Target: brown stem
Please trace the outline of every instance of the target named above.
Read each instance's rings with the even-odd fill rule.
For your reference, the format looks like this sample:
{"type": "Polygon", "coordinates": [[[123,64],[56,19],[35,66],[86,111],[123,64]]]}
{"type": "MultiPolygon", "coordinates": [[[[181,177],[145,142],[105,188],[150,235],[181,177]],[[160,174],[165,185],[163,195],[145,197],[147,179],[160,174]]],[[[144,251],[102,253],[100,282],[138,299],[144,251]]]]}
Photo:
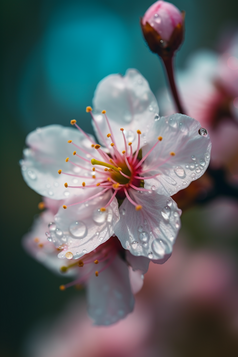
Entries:
{"type": "Polygon", "coordinates": [[[174,77],[173,61],[173,57],[169,57],[167,58],[162,58],[165,68],[166,71],[169,84],[174,100],[176,106],[179,113],[184,114],[185,114],[185,111],[181,103],[181,102],[177,89],[174,77]]]}

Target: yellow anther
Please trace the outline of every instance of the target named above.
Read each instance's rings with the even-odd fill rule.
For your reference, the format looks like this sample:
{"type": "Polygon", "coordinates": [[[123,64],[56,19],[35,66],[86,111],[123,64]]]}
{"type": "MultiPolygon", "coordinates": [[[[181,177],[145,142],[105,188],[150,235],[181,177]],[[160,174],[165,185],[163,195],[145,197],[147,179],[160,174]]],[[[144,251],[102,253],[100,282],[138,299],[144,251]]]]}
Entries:
{"type": "Polygon", "coordinates": [[[66,183],[63,185],[67,188],[68,187],[68,183],[66,183]]]}
{"type": "Polygon", "coordinates": [[[67,209],[67,206],[65,205],[61,206],[65,209],[67,209]]]}
{"type": "Polygon", "coordinates": [[[82,182],[82,186],[85,187],[86,185],[86,183],[84,182],[82,182]]]}
{"type": "Polygon", "coordinates": [[[106,167],[104,170],[105,171],[109,171],[106,167]]]}
{"type": "Polygon", "coordinates": [[[68,162],[69,160],[68,156],[65,160],[65,162],[68,162]]]}
{"type": "Polygon", "coordinates": [[[95,168],[93,166],[92,171],[95,171],[95,168]]]}
{"type": "Polygon", "coordinates": [[[45,208],[45,203],[44,202],[41,202],[38,204],[38,208],[41,210],[45,208]]]}
{"type": "Polygon", "coordinates": [[[110,161],[108,162],[113,163],[113,160],[111,159],[108,160],[110,161]]]}
{"type": "Polygon", "coordinates": [[[95,179],[96,177],[96,175],[92,175],[92,178],[95,179]]]}
{"type": "Polygon", "coordinates": [[[35,239],[34,237],[34,242],[37,243],[39,242],[39,238],[37,236],[35,239]]]}
{"type": "Polygon", "coordinates": [[[81,259],[79,262],[78,260],[78,265],[79,267],[83,267],[84,265],[84,263],[81,259]]]}
{"type": "Polygon", "coordinates": [[[95,149],[99,149],[101,146],[98,144],[97,143],[94,147],[95,149]]]}
{"type": "Polygon", "coordinates": [[[44,245],[41,243],[39,244],[38,245],[39,248],[43,248],[44,245]]]}
{"type": "Polygon", "coordinates": [[[98,277],[99,273],[98,271],[95,271],[95,276],[98,277]]]}
{"type": "Polygon", "coordinates": [[[142,205],[138,205],[135,207],[136,211],[138,211],[142,209],[142,205]]]}
{"type": "Polygon", "coordinates": [[[73,155],[76,155],[76,151],[75,152],[74,150],[73,155]]]}
{"type": "Polygon", "coordinates": [[[91,147],[94,148],[96,146],[93,144],[91,144],[91,147]]]}
{"type": "Polygon", "coordinates": [[[124,131],[124,128],[120,128],[121,131],[124,131]]]}
{"type": "Polygon", "coordinates": [[[111,143],[112,148],[115,144],[113,143],[111,143]]]}
{"type": "Polygon", "coordinates": [[[97,183],[96,186],[100,186],[100,183],[97,183]]]}
{"type": "Polygon", "coordinates": [[[96,264],[100,263],[99,262],[97,259],[93,262],[96,264]]]}
{"type": "Polygon", "coordinates": [[[62,273],[66,273],[68,269],[66,266],[62,266],[60,269],[60,270],[62,273]]]}
{"type": "Polygon", "coordinates": [[[132,142],[129,142],[128,145],[131,146],[132,144],[132,142]]]}
{"type": "Polygon", "coordinates": [[[162,136],[159,136],[158,139],[160,141],[162,141],[163,137],[162,139],[162,136]]]}
{"type": "Polygon", "coordinates": [[[111,135],[109,132],[107,135],[108,138],[112,136],[111,135]]]}
{"type": "Polygon", "coordinates": [[[112,185],[114,189],[117,189],[120,185],[121,184],[117,183],[112,185]]]}
{"type": "Polygon", "coordinates": [[[58,288],[62,291],[66,290],[65,289],[65,286],[63,285],[62,285],[58,288]]]}
{"type": "Polygon", "coordinates": [[[68,143],[72,143],[72,140],[68,140],[68,143]]]}
{"type": "Polygon", "coordinates": [[[175,153],[173,152],[170,153],[171,156],[175,156],[175,153]]]}
{"type": "Polygon", "coordinates": [[[101,114],[102,112],[102,114],[106,114],[106,110],[102,110],[101,114]]]}
{"type": "Polygon", "coordinates": [[[107,208],[104,207],[100,208],[101,213],[102,212],[105,212],[107,210],[105,209],[107,208]]]}
{"type": "Polygon", "coordinates": [[[59,171],[58,169],[58,174],[61,174],[62,172],[61,168],[59,171]]]}
{"type": "Polygon", "coordinates": [[[91,112],[92,110],[93,109],[89,106],[86,107],[86,112],[91,112]]]}
{"type": "Polygon", "coordinates": [[[141,132],[140,130],[139,130],[137,130],[137,134],[139,134],[140,136],[141,132]]]}
{"type": "Polygon", "coordinates": [[[107,181],[111,182],[111,178],[109,177],[108,176],[107,181]]]}
{"type": "Polygon", "coordinates": [[[75,284],[77,285],[74,285],[74,287],[76,290],[80,290],[84,287],[83,286],[79,284],[75,284]]]}
{"type": "Polygon", "coordinates": [[[59,251],[60,251],[64,249],[64,247],[62,246],[60,246],[56,248],[58,252],[59,251]]]}
{"type": "Polygon", "coordinates": [[[77,124],[75,123],[78,122],[74,119],[70,121],[71,125],[77,124]]]}
{"type": "Polygon", "coordinates": [[[118,167],[117,169],[120,171],[122,171],[122,168],[118,167]]]}
{"type": "Polygon", "coordinates": [[[123,149],[122,154],[125,154],[127,152],[124,150],[123,149]]]}

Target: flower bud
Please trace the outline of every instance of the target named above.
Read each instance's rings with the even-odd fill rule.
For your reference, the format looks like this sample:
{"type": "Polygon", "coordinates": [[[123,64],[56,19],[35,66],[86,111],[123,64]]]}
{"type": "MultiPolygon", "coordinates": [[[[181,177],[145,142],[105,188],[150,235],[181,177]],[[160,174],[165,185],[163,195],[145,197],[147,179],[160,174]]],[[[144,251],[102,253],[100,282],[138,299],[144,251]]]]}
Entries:
{"type": "Polygon", "coordinates": [[[174,53],[179,47],[183,41],[184,27],[184,12],[179,11],[175,6],[170,3],[163,1],[157,1],[147,10],[144,16],[141,20],[141,24],[143,35],[151,50],[153,52],[164,58],[165,57],[172,57],[174,53]]]}

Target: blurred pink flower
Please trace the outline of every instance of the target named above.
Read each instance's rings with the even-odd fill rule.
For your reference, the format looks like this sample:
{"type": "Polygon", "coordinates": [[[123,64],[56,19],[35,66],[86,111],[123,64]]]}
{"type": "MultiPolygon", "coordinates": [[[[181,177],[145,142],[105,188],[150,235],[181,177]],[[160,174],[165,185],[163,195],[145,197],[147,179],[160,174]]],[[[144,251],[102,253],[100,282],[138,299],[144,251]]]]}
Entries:
{"type": "MultiPolygon", "coordinates": [[[[211,139],[213,147],[211,160],[213,165],[226,167],[234,174],[238,172],[238,107],[238,44],[236,35],[230,45],[222,55],[218,55],[212,52],[206,51],[201,51],[193,55],[187,65],[185,70],[178,72],[178,86],[180,90],[183,101],[189,115],[198,120],[202,125],[208,129],[211,139]]],[[[172,103],[167,93],[165,98],[161,102],[164,113],[169,114],[173,113],[172,103]]]]}

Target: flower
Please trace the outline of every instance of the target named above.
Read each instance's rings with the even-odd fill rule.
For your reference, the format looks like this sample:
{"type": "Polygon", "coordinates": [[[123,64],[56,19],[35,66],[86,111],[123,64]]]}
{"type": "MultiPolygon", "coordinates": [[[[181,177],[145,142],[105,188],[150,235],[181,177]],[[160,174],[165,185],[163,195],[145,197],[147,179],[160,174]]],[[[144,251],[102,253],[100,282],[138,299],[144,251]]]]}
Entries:
{"type": "Polygon", "coordinates": [[[152,52],[158,53],[161,57],[168,56],[172,56],[179,47],[183,41],[184,25],[184,13],[179,10],[172,4],[168,2],[162,1],[158,1],[151,5],[144,15],[141,21],[141,25],[143,34],[145,39],[149,46],[152,52]]]}
{"type": "Polygon", "coordinates": [[[91,107],[87,107],[87,111],[91,116],[99,144],[78,126],[75,119],[70,122],[79,130],[53,125],[35,131],[29,134],[26,141],[30,148],[25,153],[25,159],[21,162],[23,175],[29,186],[44,196],[64,201],[49,226],[48,238],[60,251],[58,258],[77,261],[64,267],[66,271],[79,265],[85,270],[82,276],[73,283],[81,283],[87,281],[90,308],[89,312],[97,324],[109,324],[124,316],[133,309],[134,302],[128,272],[128,264],[140,274],[134,287],[137,291],[142,285],[140,276],[147,271],[150,260],[157,263],[163,263],[169,257],[180,226],[180,211],[170,196],[189,185],[189,183],[203,174],[208,166],[211,146],[209,136],[196,120],[178,113],[166,118],[159,117],[157,103],[145,79],[135,70],[128,70],[125,76],[113,75],[107,77],[99,83],[94,96],[94,114],[91,107]],[[106,316],[102,314],[105,310],[112,311],[117,310],[117,315],[106,316]],[[117,308],[117,300],[125,302],[120,312],[117,308]],[[191,169],[192,165],[196,167],[195,171],[191,169]],[[95,263],[98,267],[95,272],[95,263]]]}

